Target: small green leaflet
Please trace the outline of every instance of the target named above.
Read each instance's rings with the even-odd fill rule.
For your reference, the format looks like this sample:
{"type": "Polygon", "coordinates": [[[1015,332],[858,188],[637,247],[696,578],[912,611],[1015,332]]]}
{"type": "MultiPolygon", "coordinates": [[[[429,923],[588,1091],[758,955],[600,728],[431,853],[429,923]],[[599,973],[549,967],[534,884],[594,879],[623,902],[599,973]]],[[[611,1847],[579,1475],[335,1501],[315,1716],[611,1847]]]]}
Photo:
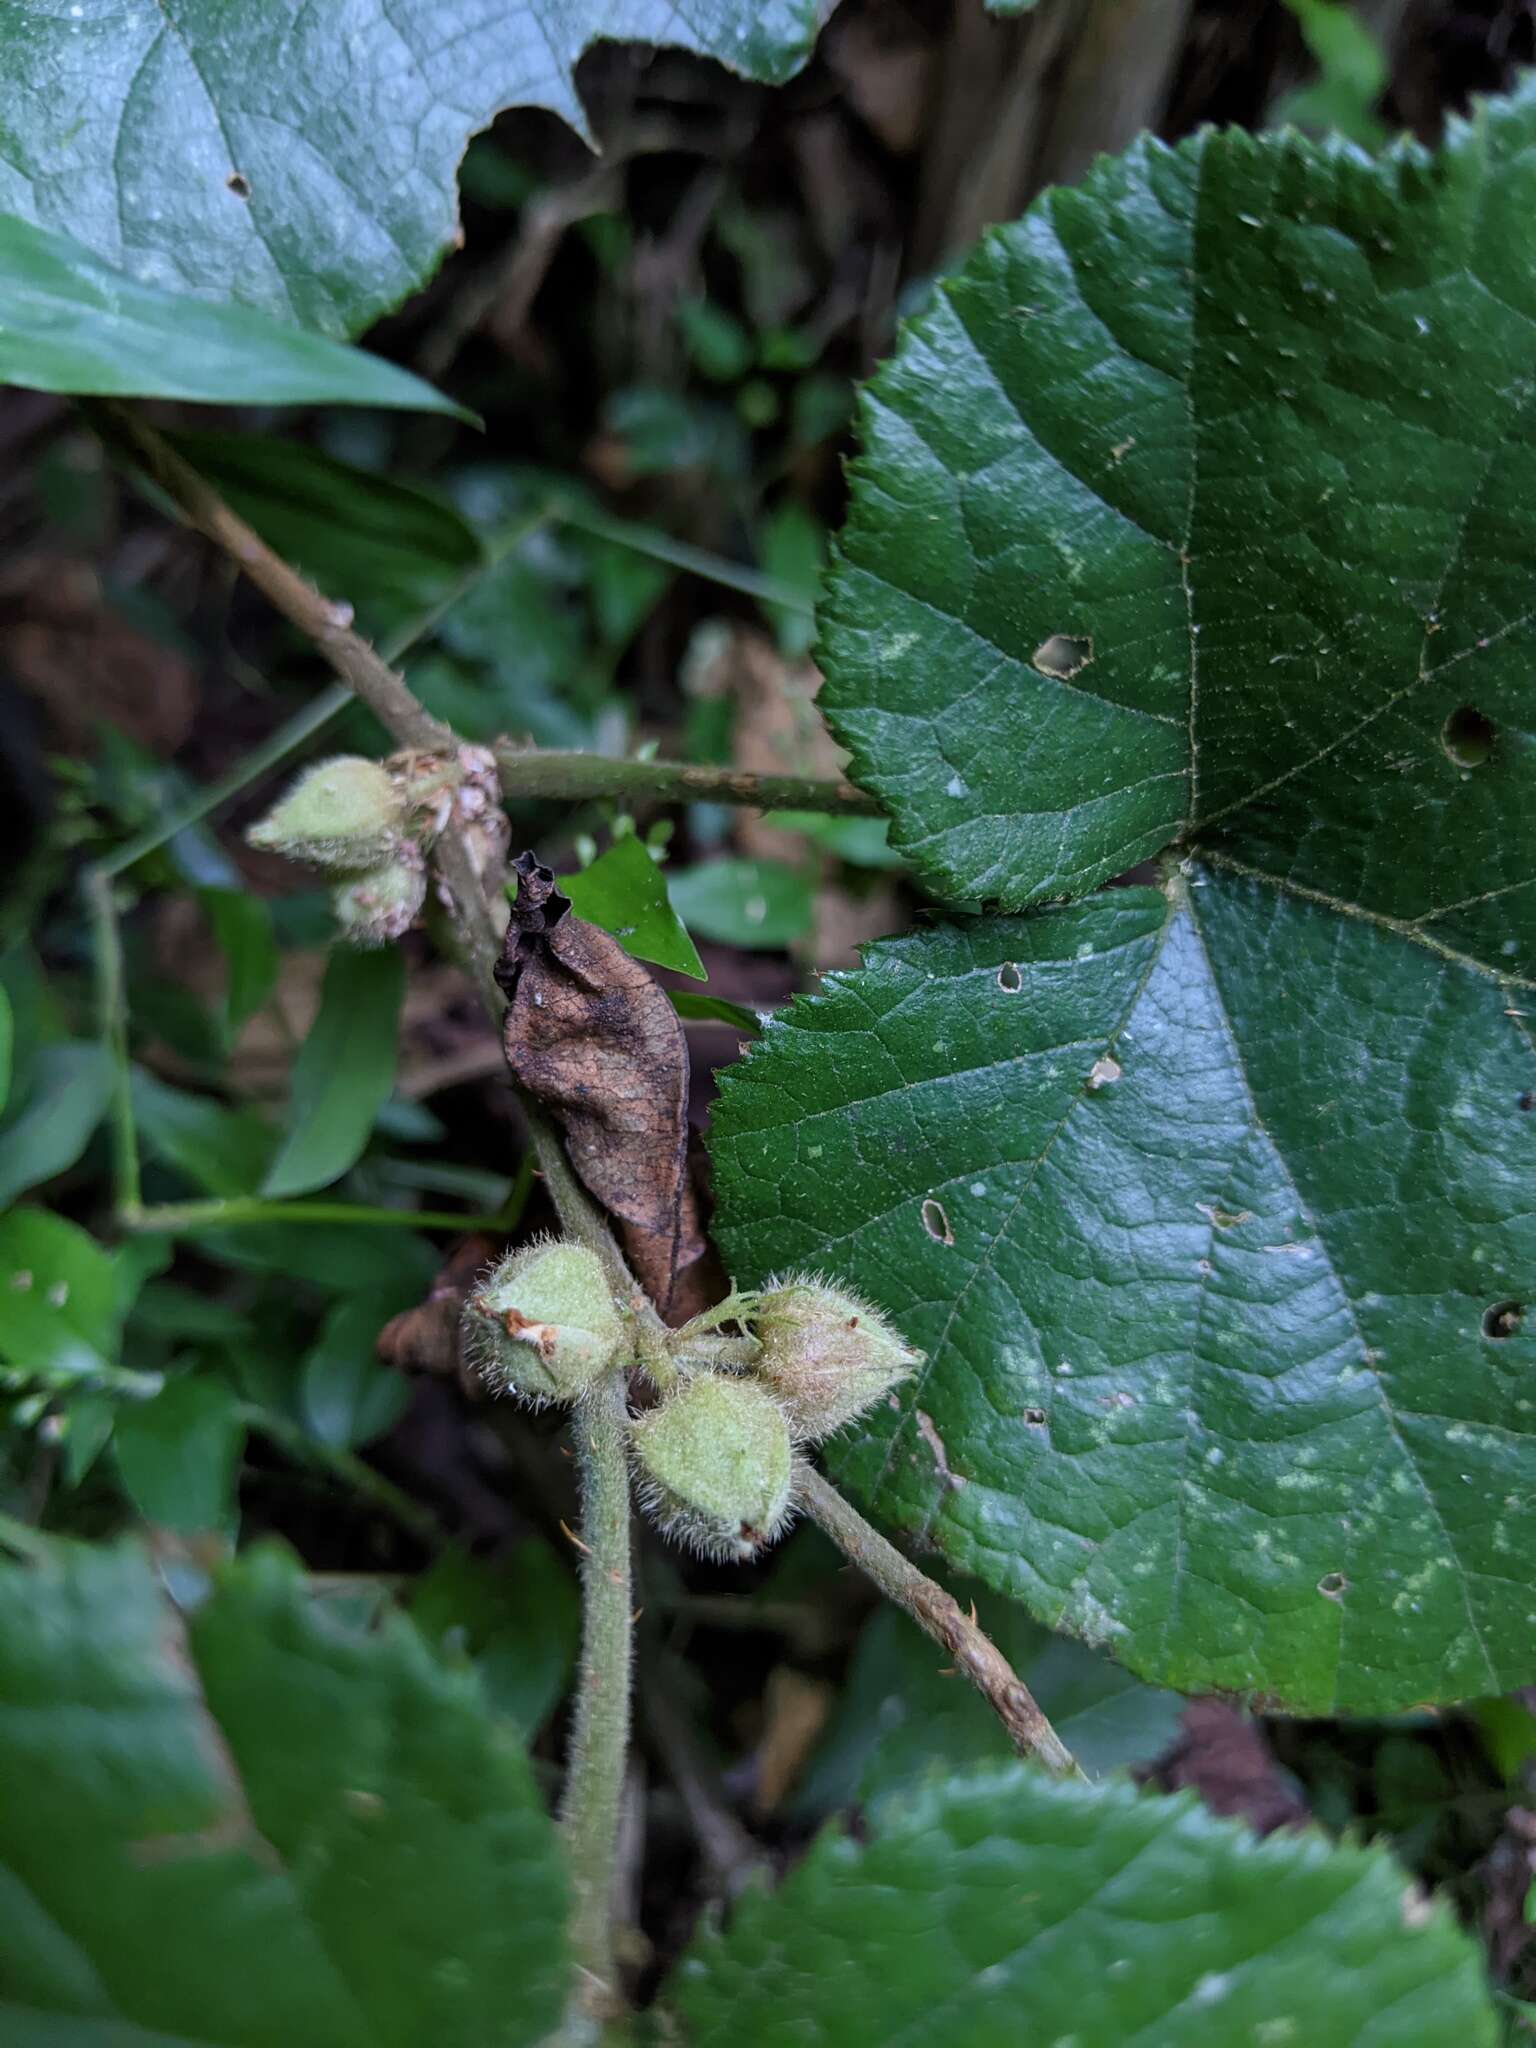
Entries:
{"type": "Polygon", "coordinates": [[[656,862],[632,832],[619,838],[585,869],[560,877],[559,888],[570,900],[577,915],[611,933],[631,955],[704,981],[708,976],[686,927],[669,898],[667,882],[656,862]]]}
{"type": "Polygon", "coordinates": [[[12,1113],[0,1129],[0,1209],[31,1187],[37,1186],[76,1164],[104,1117],[113,1088],[113,1067],[106,1048],[95,1042],[56,1042],[43,1045],[28,1062],[25,1097],[7,1104],[12,1113]]]}
{"type": "Polygon", "coordinates": [[[214,1377],[183,1377],[171,1380],[153,1400],[123,1406],[116,1417],[114,1443],[119,1470],[129,1496],[145,1521],[189,1535],[213,1531],[232,1536],[237,1518],[235,1488],[245,1429],[236,1395],[226,1383],[214,1377]]]}
{"type": "Polygon", "coordinates": [[[667,990],[669,997],[678,1015],[686,1022],[716,1022],[727,1025],[749,1036],[756,1036],[761,1029],[761,1021],[758,1013],[726,999],[687,991],[667,990]]]}
{"type": "Polygon", "coordinates": [[[210,921],[214,935],[227,964],[228,982],[223,1005],[223,1026],[226,1043],[232,1043],[246,1023],[264,1005],[275,984],[280,963],[270,907],[263,898],[227,888],[206,887],[198,891],[198,899],[210,921]]]}
{"type": "Polygon", "coordinates": [[[935,1786],[881,1809],[867,1845],[828,1832],[774,1894],[750,1889],[736,1905],[728,1932],[701,1936],[662,1991],[690,2048],[909,2048],[925,2042],[980,2048],[1023,2042],[1080,2048],[1369,2048],[1493,2048],[1498,2036],[1477,1950],[1444,1905],[1429,1905],[1386,1850],[1331,1846],[1318,1830],[1259,1839],[1244,1825],[1214,1818],[1189,1796],[1145,1797],[1128,1784],[1056,1783],[1014,1764],[935,1786]]]}
{"type": "Polygon", "coordinates": [[[0,1218],[0,1369],[18,1381],[67,1390],[79,1384],[107,1385],[143,1394],[158,1388],[157,1375],[123,1373],[116,1363],[119,1333],[131,1290],[124,1285],[123,1254],[109,1255],[75,1224],[46,1210],[23,1206],[0,1218]]]}
{"type": "Polygon", "coordinates": [[[336,946],[327,963],[318,1015],[293,1065],[287,1135],[261,1189],[269,1197],[300,1195],[328,1185],[357,1163],[394,1081],[400,1011],[404,992],[404,963],[398,947],[359,952],[336,946]]]}
{"type": "MultiPolygon", "coordinates": [[[[81,243],[8,214],[0,214],[0,383],[74,395],[155,397],[233,405],[330,403],[461,413],[453,403],[409,373],[325,335],[303,332],[249,305],[216,304],[114,268],[81,243]]],[[[0,25],[0,66],[6,64],[15,30],[0,25]]]]}
{"type": "Polygon", "coordinates": [[[809,933],[814,919],[812,883],[806,874],[777,860],[723,857],[668,872],[667,885],[673,908],[691,929],[713,942],[757,950],[779,950],[809,933]]]}

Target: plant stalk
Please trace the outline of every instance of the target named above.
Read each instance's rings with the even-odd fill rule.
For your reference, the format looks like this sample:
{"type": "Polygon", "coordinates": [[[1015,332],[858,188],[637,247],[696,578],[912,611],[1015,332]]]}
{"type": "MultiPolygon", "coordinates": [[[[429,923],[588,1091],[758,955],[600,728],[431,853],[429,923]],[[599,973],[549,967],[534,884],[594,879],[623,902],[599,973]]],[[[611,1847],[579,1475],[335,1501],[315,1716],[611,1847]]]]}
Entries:
{"type": "Polygon", "coordinates": [[[874,799],[847,781],[783,775],[756,775],[722,767],[661,760],[617,759],[589,753],[539,750],[500,740],[495,748],[502,789],[508,800],[537,798],[582,799],[617,798],[662,803],[703,801],[751,806],[767,810],[792,810],[875,817],[882,815],[874,799]]]}
{"type": "Polygon", "coordinates": [[[794,1496],[805,1511],[886,1596],[902,1608],[953,1657],[956,1669],[978,1689],[1001,1721],[1019,1755],[1036,1758],[1056,1776],[1082,1776],[1081,1769],[1017,1674],[972,1617],[965,1614],[954,1597],[905,1558],[813,1467],[797,1459],[794,1496]]]}
{"type": "Polygon", "coordinates": [[[613,1940],[612,1902],[629,1733],[633,1650],[630,1486],[625,1443],[627,1403],[623,1368],[611,1372],[573,1411],[573,1429],[581,1474],[583,1635],[566,1784],[560,1815],[573,1893],[570,1933],[576,1977],[561,2040],[573,2048],[624,2010],[613,1940]]]}
{"type": "Polygon", "coordinates": [[[460,1232],[507,1230],[504,1214],[489,1216],[465,1212],[395,1209],[342,1202],[270,1200],[252,1197],[229,1197],[177,1203],[130,1206],[119,1210],[117,1220],[123,1229],[135,1234],[164,1233],[178,1235],[209,1229],[274,1224],[335,1224],[460,1232]]]}

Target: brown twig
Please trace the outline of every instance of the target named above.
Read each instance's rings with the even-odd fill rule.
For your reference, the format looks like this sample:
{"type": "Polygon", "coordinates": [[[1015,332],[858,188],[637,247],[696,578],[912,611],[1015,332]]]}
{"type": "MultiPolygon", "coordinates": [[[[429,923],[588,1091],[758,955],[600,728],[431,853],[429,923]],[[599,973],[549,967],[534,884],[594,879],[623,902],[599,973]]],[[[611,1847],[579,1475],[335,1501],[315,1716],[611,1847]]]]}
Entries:
{"type": "Polygon", "coordinates": [[[810,1465],[796,1461],[795,1496],[808,1515],[880,1589],[951,1655],[958,1671],[987,1699],[1021,1756],[1034,1757],[1056,1775],[1081,1775],[1078,1765],[1008,1661],[953,1596],[917,1568],[872,1527],[832,1485],[810,1465]]]}
{"type": "MultiPolygon", "coordinates": [[[[208,481],[129,408],[111,401],[87,401],[84,409],[104,440],[123,451],[175,504],[190,525],[229,556],[283,616],[312,642],[339,676],[401,746],[436,751],[456,748],[456,735],[424,709],[403,679],[352,626],[352,604],[326,595],[272,549],[238,516],[208,481]]],[[[436,843],[433,860],[448,894],[450,915],[468,967],[493,1022],[500,1019],[503,1004],[493,974],[503,935],[463,836],[450,826],[436,843]]],[[[644,1300],[605,1222],[570,1170],[557,1134],[535,1104],[525,1103],[532,1142],[564,1230],[596,1251],[625,1298],[644,1300]]]]}

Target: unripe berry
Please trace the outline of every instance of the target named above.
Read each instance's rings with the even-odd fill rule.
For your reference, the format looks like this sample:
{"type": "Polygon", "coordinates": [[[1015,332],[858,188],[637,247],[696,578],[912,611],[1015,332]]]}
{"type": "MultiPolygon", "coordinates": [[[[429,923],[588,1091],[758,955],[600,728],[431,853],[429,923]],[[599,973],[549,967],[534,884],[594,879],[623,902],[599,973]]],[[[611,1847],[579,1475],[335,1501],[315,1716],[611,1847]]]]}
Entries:
{"type": "Polygon", "coordinates": [[[745,1562],[780,1533],[788,1519],[793,1445],[785,1417],[767,1390],[753,1380],[712,1372],[682,1377],[655,1408],[632,1423],[631,1432],[642,1506],[662,1531],[706,1556],[745,1562]]]}
{"type": "Polygon", "coordinates": [[[908,1347],[892,1325],[858,1296],[810,1277],[792,1276],[774,1283],[758,1297],[749,1321],[762,1349],[754,1369],[783,1408],[798,1439],[816,1443],[857,1418],[909,1377],[924,1355],[908,1347]]]}
{"type": "Polygon", "coordinates": [[[362,948],[381,946],[401,938],[410,928],[423,907],[426,891],[425,867],[419,851],[411,842],[403,842],[395,858],[379,867],[372,868],[344,883],[333,894],[333,905],[343,939],[362,948]]]}
{"type": "Polygon", "coordinates": [[[590,1250],[576,1244],[546,1239],[515,1251],[490,1271],[466,1300],[462,1325],[464,1353],[488,1384],[499,1391],[514,1393],[536,1404],[577,1401],[617,1358],[625,1330],[599,1259],[590,1250]]]}
{"type": "Polygon", "coordinates": [[[390,775],[379,763],[356,756],[341,756],[311,767],[246,835],[249,843],[331,871],[349,873],[380,866],[394,855],[405,819],[405,805],[390,775]]]}

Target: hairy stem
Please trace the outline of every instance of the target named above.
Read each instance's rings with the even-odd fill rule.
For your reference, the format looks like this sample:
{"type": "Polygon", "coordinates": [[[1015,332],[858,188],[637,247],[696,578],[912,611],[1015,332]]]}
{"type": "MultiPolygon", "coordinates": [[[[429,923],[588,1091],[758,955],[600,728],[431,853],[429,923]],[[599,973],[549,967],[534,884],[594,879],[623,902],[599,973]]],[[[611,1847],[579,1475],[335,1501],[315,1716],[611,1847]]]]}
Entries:
{"type": "MultiPolygon", "coordinates": [[[[628,1733],[632,1653],[629,1478],[624,1439],[627,1410],[624,1376],[618,1372],[575,1410],[574,1427],[584,1489],[583,1656],[563,1814],[574,1873],[573,1945],[579,1974],[567,2031],[571,2043],[592,2038],[620,2005],[611,1926],[611,1902],[628,1733]]],[[[351,626],[351,605],[332,601],[266,545],[201,476],[131,411],[102,402],[89,408],[105,438],[121,446],[174,501],[192,526],[228,554],[286,618],[307,637],[401,746],[444,752],[457,746],[457,736],[423,710],[404,680],[351,626]]],[[[661,1318],[632,1275],[606,1221],[569,1166],[559,1135],[538,1104],[523,1097],[534,1152],[564,1232],[598,1254],[617,1299],[628,1304],[641,1331],[660,1330],[661,1318]]],[[[451,825],[436,843],[434,861],[454,935],[492,1022],[500,1023],[504,1000],[494,977],[506,923],[505,905],[493,908],[464,836],[451,825]]]]}
{"type": "Polygon", "coordinates": [[[618,1369],[574,1409],[573,1427],[580,1466],[583,1502],[582,1533],[583,1637],[567,1778],[560,1816],[574,1896],[570,1927],[576,1980],[567,2014],[565,2039],[571,2043],[594,2037],[593,2030],[622,2009],[612,1930],[612,1897],[629,1733],[633,1638],[629,1476],[625,1444],[627,1406],[624,1373],[618,1369]]]}
{"type": "Polygon", "coordinates": [[[782,775],[755,775],[721,767],[659,760],[615,759],[595,754],[530,749],[502,740],[495,749],[503,792],[510,799],[546,798],[579,799],[618,797],[655,802],[706,801],[758,807],[765,810],[796,810],[873,817],[881,814],[876,800],[846,781],[782,775]]]}
{"type": "Polygon", "coordinates": [[[815,1522],[871,1580],[954,1658],[956,1669],[978,1689],[999,1718],[1019,1754],[1036,1758],[1056,1775],[1081,1775],[1078,1765],[1011,1666],[977,1624],[946,1590],[930,1579],[881,1536],[834,1487],[810,1465],[797,1460],[795,1475],[795,1498],[815,1522]]]}

